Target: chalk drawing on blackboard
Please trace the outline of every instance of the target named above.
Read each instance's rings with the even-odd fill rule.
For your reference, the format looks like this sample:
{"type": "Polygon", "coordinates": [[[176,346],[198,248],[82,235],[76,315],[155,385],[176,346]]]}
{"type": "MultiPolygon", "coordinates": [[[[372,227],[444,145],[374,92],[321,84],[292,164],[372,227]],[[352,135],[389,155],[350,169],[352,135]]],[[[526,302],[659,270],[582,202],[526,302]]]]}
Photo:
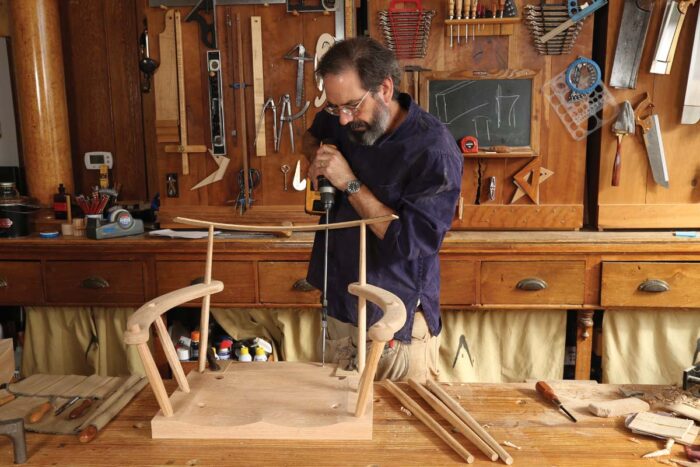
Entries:
{"type": "Polygon", "coordinates": [[[497,123],[497,127],[501,128],[502,119],[501,114],[501,101],[504,100],[513,99],[510,103],[510,107],[508,111],[508,124],[510,128],[515,128],[517,123],[516,120],[515,107],[517,102],[520,98],[519,94],[504,96],[506,95],[501,95],[502,91],[500,83],[497,88],[497,93],[495,98],[496,102],[497,123]]]}
{"type": "Polygon", "coordinates": [[[425,84],[428,90],[425,101],[426,109],[441,121],[457,141],[466,136],[475,136],[479,141],[479,146],[507,146],[524,150],[536,151],[537,142],[536,133],[539,129],[533,129],[532,125],[538,122],[536,103],[533,99],[536,75],[528,70],[513,70],[489,77],[472,77],[465,73],[461,75],[439,73],[427,74],[425,84]]]}

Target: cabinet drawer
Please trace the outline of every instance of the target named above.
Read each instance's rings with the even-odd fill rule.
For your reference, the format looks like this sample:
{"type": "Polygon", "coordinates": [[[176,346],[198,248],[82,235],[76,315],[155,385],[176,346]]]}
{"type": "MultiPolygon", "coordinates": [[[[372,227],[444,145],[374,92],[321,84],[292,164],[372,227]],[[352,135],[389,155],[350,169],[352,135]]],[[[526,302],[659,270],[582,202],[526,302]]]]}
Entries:
{"type": "Polygon", "coordinates": [[[132,261],[48,261],[45,265],[45,276],[48,301],[52,303],[80,303],[98,305],[105,303],[115,303],[139,305],[145,303],[145,291],[143,263],[132,261]]]}
{"type": "Polygon", "coordinates": [[[440,262],[441,276],[440,305],[472,305],[476,303],[476,284],[475,263],[472,261],[446,260],[440,262]]]}
{"type": "Polygon", "coordinates": [[[0,264],[0,304],[6,305],[15,304],[26,305],[43,303],[43,288],[40,262],[5,261],[0,264]]]}
{"type": "Polygon", "coordinates": [[[301,279],[305,279],[308,267],[308,262],[261,262],[258,265],[259,275],[260,299],[261,303],[297,304],[316,304],[320,303],[320,291],[313,289],[307,291],[299,289],[295,289],[294,285],[301,279]]]}
{"type": "MultiPolygon", "coordinates": [[[[249,304],[255,302],[254,264],[250,261],[214,261],[212,268],[212,279],[221,281],[225,284],[223,291],[211,296],[212,303],[242,303],[249,304]]],[[[203,281],[205,269],[205,261],[157,261],[156,266],[157,288],[159,295],[203,281]]]]}
{"type": "Polygon", "coordinates": [[[601,306],[661,307],[665,308],[678,307],[700,308],[700,290],[697,285],[700,281],[700,263],[615,262],[603,262],[602,273],[601,306]]]}
{"type": "Polygon", "coordinates": [[[481,266],[481,300],[483,304],[544,304],[567,305],[582,305],[584,301],[584,287],[585,265],[583,261],[506,261],[502,262],[483,262],[481,266]]]}

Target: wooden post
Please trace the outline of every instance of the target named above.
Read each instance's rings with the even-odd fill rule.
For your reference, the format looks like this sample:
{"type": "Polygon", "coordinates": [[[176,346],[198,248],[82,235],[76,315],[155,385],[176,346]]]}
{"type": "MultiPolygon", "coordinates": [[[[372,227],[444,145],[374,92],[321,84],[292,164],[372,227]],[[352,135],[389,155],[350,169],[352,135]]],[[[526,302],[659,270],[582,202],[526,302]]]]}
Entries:
{"type": "Polygon", "coordinates": [[[178,384],[180,390],[186,393],[190,393],[190,388],[182,367],[171,339],[168,332],[162,316],[159,316],[154,322],[155,328],[162,345],[166,358],[178,384]]]}
{"type": "Polygon", "coordinates": [[[69,193],[73,191],[73,179],[70,138],[66,97],[58,0],[16,0],[10,2],[9,8],[11,19],[12,52],[17,90],[17,105],[22,144],[22,153],[29,194],[48,206],[59,184],[63,183],[69,193]]]}
{"type": "Polygon", "coordinates": [[[367,400],[371,392],[379,361],[385,346],[385,342],[377,341],[373,341],[370,351],[369,360],[367,367],[367,371],[363,371],[360,382],[359,391],[355,413],[356,418],[364,415],[367,404],[367,400]]]}
{"type": "Polygon", "coordinates": [[[158,403],[165,417],[169,417],[173,415],[173,409],[168,397],[168,395],[149,349],[147,343],[137,344],[137,350],[144,366],[145,372],[158,403]]]}
{"type": "MultiPolygon", "coordinates": [[[[200,323],[200,341],[199,372],[204,372],[206,360],[206,357],[208,346],[209,314],[210,304],[210,295],[206,295],[203,300],[200,323]]],[[[214,226],[209,224],[208,235],[207,253],[205,269],[205,284],[211,284],[213,253],[213,244],[214,226]]]]}
{"type": "MultiPolygon", "coordinates": [[[[358,370],[361,375],[364,370],[366,359],[366,330],[367,326],[366,317],[366,298],[359,296],[358,302],[358,370]]],[[[366,224],[362,223],[360,226],[359,264],[359,273],[358,282],[361,286],[366,284],[366,224]]]]}

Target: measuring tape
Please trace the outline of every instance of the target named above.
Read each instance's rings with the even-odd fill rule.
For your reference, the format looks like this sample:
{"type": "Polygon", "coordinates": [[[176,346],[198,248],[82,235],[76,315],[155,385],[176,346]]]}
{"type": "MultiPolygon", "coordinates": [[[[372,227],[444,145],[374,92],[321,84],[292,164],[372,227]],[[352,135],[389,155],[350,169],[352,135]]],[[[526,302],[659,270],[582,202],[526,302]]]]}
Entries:
{"type": "Polygon", "coordinates": [[[463,153],[478,153],[479,150],[478,145],[478,141],[475,137],[471,136],[464,136],[460,141],[460,147],[463,153]]]}
{"type": "Polygon", "coordinates": [[[593,60],[583,57],[579,57],[567,67],[565,74],[565,81],[572,93],[571,99],[579,98],[585,95],[591,94],[601,83],[602,74],[599,65],[593,60]],[[582,70],[586,70],[587,72],[585,81],[582,82],[582,70]]]}

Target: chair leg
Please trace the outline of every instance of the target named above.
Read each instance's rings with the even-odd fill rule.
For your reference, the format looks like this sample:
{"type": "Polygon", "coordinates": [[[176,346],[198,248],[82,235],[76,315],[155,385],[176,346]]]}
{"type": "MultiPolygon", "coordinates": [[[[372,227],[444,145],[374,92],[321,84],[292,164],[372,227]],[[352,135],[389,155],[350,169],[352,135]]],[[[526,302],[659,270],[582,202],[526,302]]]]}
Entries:
{"type": "Polygon", "coordinates": [[[365,368],[362,374],[360,383],[359,392],[355,413],[356,418],[364,415],[367,404],[367,400],[372,388],[378,365],[379,360],[382,354],[385,344],[384,342],[373,341],[371,346],[368,360],[365,368]]]}
{"type": "Polygon", "coordinates": [[[137,344],[137,350],[144,366],[145,372],[158,403],[163,413],[167,417],[173,416],[173,409],[164,386],[164,385],[149,349],[147,343],[137,344]]]}
{"type": "Polygon", "coordinates": [[[186,393],[190,392],[189,384],[185,375],[181,364],[179,360],[171,339],[164,324],[162,315],[154,320],[155,327],[170,367],[178,383],[180,390],[186,393]]]}

